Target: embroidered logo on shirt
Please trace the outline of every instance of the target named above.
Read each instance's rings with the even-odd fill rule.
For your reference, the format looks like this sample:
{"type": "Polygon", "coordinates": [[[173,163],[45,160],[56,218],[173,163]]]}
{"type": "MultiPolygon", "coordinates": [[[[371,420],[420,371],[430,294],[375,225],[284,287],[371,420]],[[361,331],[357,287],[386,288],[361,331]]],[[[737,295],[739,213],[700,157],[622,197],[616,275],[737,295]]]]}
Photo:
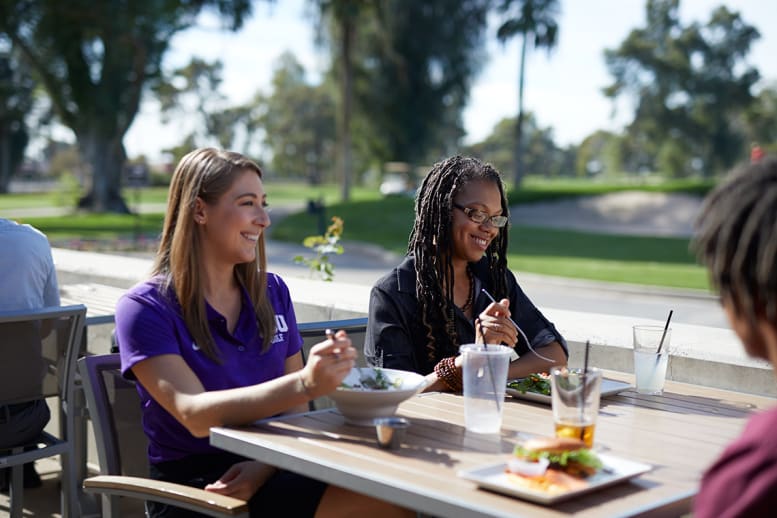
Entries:
{"type": "Polygon", "coordinates": [[[275,314],[276,326],[276,334],[274,335],[271,343],[275,344],[284,341],[284,333],[288,331],[288,325],[285,319],[285,316],[281,314],[275,314]]]}
{"type": "Polygon", "coordinates": [[[281,314],[276,314],[275,317],[276,323],[276,327],[278,332],[283,333],[288,331],[288,326],[285,320],[285,316],[281,314]]]}

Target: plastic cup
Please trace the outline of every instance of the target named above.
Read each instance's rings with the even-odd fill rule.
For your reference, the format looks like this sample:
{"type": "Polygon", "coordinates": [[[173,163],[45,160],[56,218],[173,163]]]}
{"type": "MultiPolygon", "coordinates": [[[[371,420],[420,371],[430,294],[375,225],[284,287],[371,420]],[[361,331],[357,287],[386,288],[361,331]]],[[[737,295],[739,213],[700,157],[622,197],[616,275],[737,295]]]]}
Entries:
{"type": "Polygon", "coordinates": [[[460,348],[463,360],[463,379],[465,422],[466,430],[474,433],[489,434],[499,433],[501,427],[508,368],[512,348],[500,345],[464,344],[460,348]]]}
{"type": "Polygon", "coordinates": [[[660,353],[658,353],[658,348],[664,333],[664,327],[657,325],[634,325],[633,330],[635,384],[637,392],[642,394],[661,395],[664,387],[669,356],[669,347],[671,335],[671,328],[667,329],[660,353]]]}
{"type": "Polygon", "coordinates": [[[551,393],[555,432],[556,437],[576,438],[584,441],[588,448],[593,447],[595,429],[599,408],[601,391],[602,371],[590,366],[584,375],[583,369],[570,369],[563,367],[551,369],[551,393]]]}

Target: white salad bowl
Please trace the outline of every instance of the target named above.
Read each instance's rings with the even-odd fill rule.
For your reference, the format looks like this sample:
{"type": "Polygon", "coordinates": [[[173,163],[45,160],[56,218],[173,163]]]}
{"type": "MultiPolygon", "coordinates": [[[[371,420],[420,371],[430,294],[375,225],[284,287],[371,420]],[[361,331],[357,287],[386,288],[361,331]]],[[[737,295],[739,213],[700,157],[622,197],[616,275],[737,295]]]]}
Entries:
{"type": "Polygon", "coordinates": [[[381,368],[363,367],[352,369],[338,389],[328,395],[334,402],[338,410],[349,423],[362,426],[372,426],[375,418],[392,416],[401,402],[413,396],[424,389],[427,383],[425,377],[415,372],[381,368]],[[387,382],[387,388],[366,388],[360,380],[375,380],[380,372],[387,382]]]}

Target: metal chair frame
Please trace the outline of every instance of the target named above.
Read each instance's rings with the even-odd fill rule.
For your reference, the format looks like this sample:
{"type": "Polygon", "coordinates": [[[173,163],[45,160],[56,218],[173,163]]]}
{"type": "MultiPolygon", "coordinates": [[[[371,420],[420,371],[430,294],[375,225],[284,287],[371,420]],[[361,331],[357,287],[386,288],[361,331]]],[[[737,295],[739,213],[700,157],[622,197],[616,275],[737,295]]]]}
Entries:
{"type": "Polygon", "coordinates": [[[118,496],[141,500],[150,500],[191,510],[214,517],[234,517],[249,518],[248,505],[242,500],[179,484],[164,482],[148,478],[147,462],[133,462],[139,454],[145,460],[147,441],[140,419],[140,399],[134,382],[121,377],[119,353],[83,357],[78,362],[78,368],[81,375],[88,408],[92,420],[101,474],[85,479],[83,485],[85,492],[102,495],[102,518],[113,518],[121,515],[121,502],[118,496]],[[113,406],[121,397],[124,405],[136,405],[137,414],[121,415],[113,406]],[[122,448],[131,448],[132,459],[126,462],[122,459],[122,448]]]}
{"type": "Polygon", "coordinates": [[[23,403],[54,396],[59,397],[59,435],[54,435],[44,431],[33,443],[17,445],[5,453],[0,453],[0,466],[11,468],[9,489],[11,518],[21,517],[23,510],[23,465],[43,458],[61,456],[61,509],[64,518],[76,517],[80,515],[77,487],[77,470],[74,441],[76,412],[75,403],[76,381],[76,361],[80,353],[85,322],[86,307],[81,305],[42,308],[34,310],[9,311],[0,313],[0,356],[6,365],[24,372],[26,367],[19,362],[30,360],[14,351],[16,346],[31,347],[30,343],[14,343],[14,330],[27,324],[35,326],[44,321],[55,323],[44,336],[28,337],[41,340],[41,363],[44,359],[43,344],[50,337],[56,342],[56,358],[48,358],[49,363],[45,364],[46,376],[54,376],[56,380],[56,389],[41,385],[38,391],[30,389],[16,394],[5,393],[0,400],[0,405],[23,403]],[[15,361],[18,367],[13,367],[15,361]]]}

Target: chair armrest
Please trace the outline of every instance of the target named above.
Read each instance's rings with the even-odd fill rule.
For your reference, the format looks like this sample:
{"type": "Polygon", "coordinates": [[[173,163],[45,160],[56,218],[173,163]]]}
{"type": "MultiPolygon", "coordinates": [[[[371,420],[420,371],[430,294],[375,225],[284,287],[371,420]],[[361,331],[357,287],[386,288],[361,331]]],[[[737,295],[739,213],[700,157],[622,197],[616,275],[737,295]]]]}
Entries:
{"type": "Polygon", "coordinates": [[[86,478],[83,482],[83,487],[86,492],[143,499],[180,507],[217,517],[249,517],[249,509],[246,501],[231,497],[180,484],[139,477],[103,475],[86,478]]]}

